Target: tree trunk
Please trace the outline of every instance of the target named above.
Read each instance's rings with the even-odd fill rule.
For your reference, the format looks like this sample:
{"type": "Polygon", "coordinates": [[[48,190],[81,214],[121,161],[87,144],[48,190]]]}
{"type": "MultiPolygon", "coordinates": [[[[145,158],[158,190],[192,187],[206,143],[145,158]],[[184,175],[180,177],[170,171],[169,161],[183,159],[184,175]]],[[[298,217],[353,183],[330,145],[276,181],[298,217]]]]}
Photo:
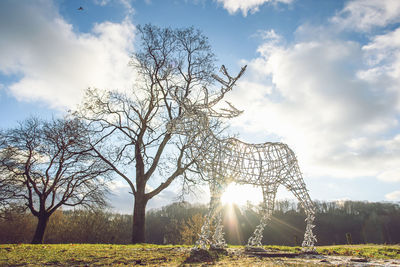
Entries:
{"type": "Polygon", "coordinates": [[[147,202],[147,200],[144,195],[137,194],[135,197],[133,220],[132,242],[133,244],[140,243],[144,243],[145,241],[145,214],[147,202]]]}
{"type": "Polygon", "coordinates": [[[35,233],[31,243],[34,244],[42,244],[46,227],[48,222],[49,216],[45,214],[43,215],[39,215],[38,217],[38,221],[35,233]]]}

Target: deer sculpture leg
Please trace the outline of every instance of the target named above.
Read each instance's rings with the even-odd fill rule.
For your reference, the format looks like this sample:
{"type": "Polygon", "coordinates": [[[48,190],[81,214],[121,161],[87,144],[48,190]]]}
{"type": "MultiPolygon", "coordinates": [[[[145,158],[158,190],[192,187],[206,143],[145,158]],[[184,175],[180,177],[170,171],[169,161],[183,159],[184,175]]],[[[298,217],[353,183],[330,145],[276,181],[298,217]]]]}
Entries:
{"type": "Polygon", "coordinates": [[[296,187],[298,188],[288,188],[297,198],[304,210],[307,216],[305,220],[306,222],[306,227],[304,237],[304,241],[303,239],[302,246],[304,251],[313,251],[315,250],[314,245],[317,240],[316,241],[316,237],[311,230],[315,227],[314,223],[315,215],[315,209],[306,189],[304,188],[300,188],[296,187]]]}
{"type": "Polygon", "coordinates": [[[222,179],[219,179],[220,182],[215,182],[213,186],[214,186],[214,198],[215,202],[214,223],[214,232],[210,246],[211,249],[225,249],[227,246],[224,236],[222,217],[222,212],[221,197],[225,190],[227,186],[226,182],[222,179]]]}
{"type": "Polygon", "coordinates": [[[253,234],[249,239],[245,250],[253,250],[257,249],[257,250],[261,249],[262,243],[261,243],[263,236],[263,231],[269,222],[271,218],[274,208],[274,204],[277,188],[277,184],[269,184],[262,186],[263,194],[263,202],[261,218],[259,225],[256,228],[253,234]]]}
{"type": "Polygon", "coordinates": [[[222,249],[227,246],[224,237],[222,220],[221,203],[221,196],[224,191],[226,187],[225,183],[221,184],[213,180],[210,184],[210,192],[211,196],[208,213],[205,221],[201,229],[201,232],[199,238],[195,244],[195,249],[207,249],[208,245],[214,249],[222,249]],[[211,227],[213,225],[215,230],[213,235],[211,237],[211,227]]]}
{"type": "Polygon", "coordinates": [[[302,245],[304,251],[311,252],[315,250],[314,245],[317,240],[315,235],[313,234],[312,229],[316,226],[313,224],[315,217],[315,207],[309,195],[305,184],[298,167],[296,162],[292,168],[291,173],[294,173],[296,175],[289,175],[289,178],[285,180],[284,184],[288,190],[292,192],[296,197],[304,210],[307,216],[305,220],[306,222],[306,228],[302,245]]]}

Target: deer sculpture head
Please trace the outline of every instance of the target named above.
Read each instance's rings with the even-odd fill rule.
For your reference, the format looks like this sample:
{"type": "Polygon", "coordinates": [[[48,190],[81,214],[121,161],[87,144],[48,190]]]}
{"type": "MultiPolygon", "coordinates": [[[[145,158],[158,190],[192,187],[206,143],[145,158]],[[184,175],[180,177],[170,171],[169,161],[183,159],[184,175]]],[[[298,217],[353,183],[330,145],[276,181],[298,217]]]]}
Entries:
{"type": "Polygon", "coordinates": [[[227,92],[231,91],[237,81],[243,74],[245,72],[246,66],[243,67],[237,76],[233,77],[229,75],[224,65],[221,66],[220,72],[229,80],[226,80],[214,74],[213,77],[216,81],[222,85],[220,92],[210,96],[208,92],[208,88],[204,87],[202,89],[204,95],[203,99],[194,103],[188,98],[180,97],[177,90],[171,94],[172,98],[176,101],[182,110],[182,113],[176,118],[170,121],[167,125],[167,132],[183,135],[188,135],[202,131],[210,128],[210,118],[232,118],[241,114],[243,112],[235,108],[230,102],[225,101],[228,107],[217,110],[215,107],[224,97],[227,92]]]}

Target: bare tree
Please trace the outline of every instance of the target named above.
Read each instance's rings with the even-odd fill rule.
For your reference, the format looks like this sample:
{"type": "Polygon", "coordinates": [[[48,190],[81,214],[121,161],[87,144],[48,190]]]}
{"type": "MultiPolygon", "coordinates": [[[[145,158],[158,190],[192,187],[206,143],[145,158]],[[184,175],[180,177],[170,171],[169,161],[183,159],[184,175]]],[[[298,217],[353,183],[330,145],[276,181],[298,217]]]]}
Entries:
{"type": "MultiPolygon", "coordinates": [[[[197,172],[194,163],[195,159],[190,157],[190,139],[183,136],[175,135],[167,130],[167,126],[170,121],[182,115],[183,111],[179,103],[184,102],[210,104],[215,104],[223,98],[224,93],[232,88],[239,77],[229,77],[229,83],[215,75],[215,57],[211,50],[208,40],[201,32],[192,28],[177,29],[161,28],[150,25],[146,25],[138,28],[138,34],[140,38],[140,47],[132,58],[131,64],[137,73],[137,80],[132,90],[123,93],[115,91],[104,91],[88,88],[85,100],[75,115],[82,119],[88,120],[93,132],[91,143],[95,152],[105,162],[123,179],[128,183],[134,197],[132,243],[138,243],[145,242],[145,212],[148,201],[165,189],[178,177],[183,177],[183,183],[188,182],[197,172]],[[215,81],[222,86],[219,91],[214,85],[215,81]]],[[[211,129],[218,129],[219,122],[211,120],[211,129]]],[[[227,75],[226,71],[222,74],[227,75]]]]}
{"type": "MultiPolygon", "coordinates": [[[[17,211],[23,211],[19,205],[19,196],[22,189],[20,185],[14,180],[9,176],[7,174],[7,169],[3,163],[6,159],[4,153],[5,151],[0,150],[0,217],[3,218],[9,217],[6,214],[17,211]]],[[[5,146],[5,139],[0,139],[0,148],[5,146]]],[[[0,131],[0,136],[4,135],[2,131],[0,131]]]]}
{"type": "Polygon", "coordinates": [[[47,223],[51,215],[61,206],[92,206],[105,205],[105,198],[108,167],[104,162],[93,156],[91,151],[86,144],[88,134],[83,124],[77,119],[71,120],[57,119],[47,122],[32,117],[20,123],[18,127],[3,131],[0,136],[0,161],[2,173],[6,183],[10,183],[13,187],[19,190],[9,197],[23,200],[25,205],[38,220],[32,243],[42,243],[47,223]]]}

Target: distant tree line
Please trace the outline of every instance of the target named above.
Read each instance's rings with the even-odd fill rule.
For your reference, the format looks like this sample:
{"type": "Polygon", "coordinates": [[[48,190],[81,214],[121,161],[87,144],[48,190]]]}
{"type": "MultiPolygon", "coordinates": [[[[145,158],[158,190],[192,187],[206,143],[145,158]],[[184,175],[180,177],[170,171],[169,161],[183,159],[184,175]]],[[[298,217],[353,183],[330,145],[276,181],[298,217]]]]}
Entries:
{"type": "MultiPolygon", "coordinates": [[[[316,202],[317,211],[315,232],[318,239],[318,245],[375,243],[384,244],[400,243],[400,205],[393,203],[379,203],[347,201],[343,202],[316,202]]],[[[44,238],[44,243],[107,243],[126,244],[131,243],[132,223],[132,216],[97,210],[57,210],[50,219],[47,228],[44,238]]],[[[183,244],[192,245],[196,240],[202,226],[207,209],[207,205],[195,205],[183,202],[171,204],[160,209],[147,211],[146,230],[145,234],[147,242],[158,244],[183,244]]],[[[264,231],[263,244],[284,245],[301,245],[305,226],[305,215],[300,205],[291,201],[278,201],[270,224],[264,231]]],[[[243,207],[224,205],[224,218],[225,238],[229,244],[246,244],[247,240],[258,223],[260,218],[257,207],[249,203],[243,207]]],[[[35,217],[31,214],[10,211],[1,215],[0,222],[0,243],[30,243],[36,224],[35,217]]]]}

